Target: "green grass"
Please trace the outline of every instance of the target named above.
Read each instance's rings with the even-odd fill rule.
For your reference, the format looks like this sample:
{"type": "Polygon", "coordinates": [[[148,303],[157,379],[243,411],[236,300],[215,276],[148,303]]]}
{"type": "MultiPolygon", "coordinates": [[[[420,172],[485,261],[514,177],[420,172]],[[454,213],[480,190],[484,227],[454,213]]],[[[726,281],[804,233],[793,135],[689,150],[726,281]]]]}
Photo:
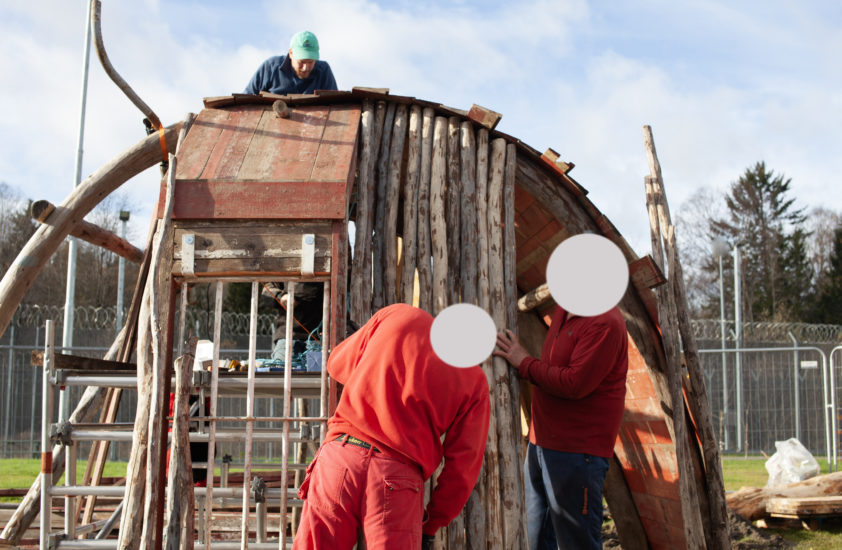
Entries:
{"type": "MultiPolygon", "coordinates": [[[[807,530],[798,528],[770,527],[769,530],[781,535],[785,539],[795,544],[796,550],[834,550],[842,548],[842,523],[838,520],[824,520],[818,524],[818,530],[807,530]]],[[[762,456],[745,456],[725,455],[723,459],[723,471],[724,483],[726,491],[735,491],[743,487],[764,487],[768,479],[768,473],[765,468],[766,459],[762,456]]],[[[816,457],[821,469],[822,474],[829,473],[827,458],[816,457]]]]}
{"type": "MultiPolygon", "coordinates": [[[[39,475],[41,467],[40,459],[0,459],[0,489],[28,489],[39,475]]],[[[108,477],[124,477],[126,470],[126,462],[106,462],[103,476],[108,477]]],[[[87,462],[86,460],[77,460],[77,480],[82,480],[87,462]]],[[[0,497],[0,502],[17,502],[21,498],[13,497],[0,497]]],[[[64,475],[59,482],[64,484],[64,475]]]]}

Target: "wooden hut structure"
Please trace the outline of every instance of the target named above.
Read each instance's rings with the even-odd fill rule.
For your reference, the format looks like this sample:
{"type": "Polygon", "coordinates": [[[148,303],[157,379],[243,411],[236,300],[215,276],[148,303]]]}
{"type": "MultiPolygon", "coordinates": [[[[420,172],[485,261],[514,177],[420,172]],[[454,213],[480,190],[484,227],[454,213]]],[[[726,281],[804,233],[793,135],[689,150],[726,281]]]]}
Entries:
{"type": "MultiPolygon", "coordinates": [[[[243,95],[209,98],[199,116],[149,137],[86,180],[44,223],[0,284],[0,331],[4,329],[37,270],[93,205],[133,174],[159,161],[161,144],[174,153],[162,192],[156,232],[146,252],[149,269],[135,319],[138,343],[137,381],[146,397],[139,402],[118,547],[132,547],[132,540],[161,545],[164,538],[194,539],[192,523],[211,549],[214,489],[213,478],[204,493],[206,506],[194,515],[192,499],[177,498],[176,488],[190,492],[189,464],[175,452],[167,484],[162,476],[167,425],[164,398],[175,370],[176,390],[173,448],[185,449],[187,376],[192,359],[186,347],[182,361],[173,361],[172,348],[182,345],[176,287],[197,282],[252,281],[254,301],[260,281],[324,281],[330,347],[342,339],[346,305],[354,322],[364,322],[377,309],[394,302],[411,302],[435,314],[451,303],[470,302],[488,310],[498,327],[515,329],[534,354],[539,352],[553,304],[542,288],[549,254],[566,237],[588,231],[608,237],[621,249],[628,262],[632,279],[619,305],[627,321],[630,355],[625,413],[604,493],[625,549],[718,548],[716,503],[707,501],[706,456],[694,434],[676,444],[676,433],[696,434],[700,419],[691,406],[685,430],[677,430],[669,414],[677,405],[671,397],[654,287],[666,281],[656,261],[637,255],[569,173],[572,167],[550,149],[543,153],[494,129],[501,115],[477,106],[465,111],[377,89],[356,88],[349,92],[327,92],[303,96],[243,95]],[[692,509],[680,493],[678,447],[691,449],[700,504],[692,509]],[[347,229],[350,220],[356,222],[351,255],[347,229]],[[687,522],[703,526],[703,534],[686,529],[687,522]],[[169,506],[166,520],[154,513],[169,506]]],[[[500,358],[483,364],[491,390],[492,414],[483,473],[464,511],[437,539],[438,548],[525,548],[522,470],[522,414],[528,414],[529,388],[521,386],[500,358]]],[[[293,522],[294,492],[282,489],[262,500],[253,489],[247,464],[241,491],[230,494],[243,501],[243,544],[253,548],[284,548],[293,522]],[[280,499],[273,530],[282,541],[267,542],[266,525],[260,525],[260,503],[280,499]]],[[[291,421],[322,425],[332,409],[337,390],[324,375],[309,389],[323,400],[321,411],[294,420],[289,408],[296,386],[288,371],[272,380],[279,392],[285,392],[282,438],[289,442],[291,421]]],[[[214,362],[210,409],[205,418],[213,442],[218,362],[214,362]]],[[[248,401],[269,382],[249,372],[242,395],[248,401]]],[[[250,443],[254,421],[251,408],[242,420],[250,443]]],[[[49,477],[61,460],[45,449],[51,466],[43,477],[49,477]]],[[[131,352],[122,351],[117,360],[127,362],[131,352]]],[[[132,350],[127,336],[120,349],[132,350]]]]}

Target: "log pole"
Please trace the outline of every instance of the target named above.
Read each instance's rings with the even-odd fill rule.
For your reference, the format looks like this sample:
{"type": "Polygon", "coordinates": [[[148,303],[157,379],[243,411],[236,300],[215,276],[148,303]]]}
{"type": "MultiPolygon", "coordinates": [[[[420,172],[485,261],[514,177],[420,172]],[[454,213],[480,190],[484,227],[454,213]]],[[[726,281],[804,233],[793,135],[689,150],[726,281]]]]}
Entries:
{"type": "MultiPolygon", "coordinates": [[[[83,220],[70,230],[70,235],[110,251],[134,263],[140,263],[143,259],[143,251],[136,247],[126,240],[113,233],[95,224],[83,220]]],[[[32,203],[29,211],[32,218],[42,223],[51,224],[50,216],[55,210],[56,206],[46,200],[39,200],[32,203]]]]}
{"type": "Polygon", "coordinates": [[[413,304],[415,275],[418,248],[417,244],[418,226],[418,200],[421,170],[421,137],[423,120],[420,106],[412,105],[410,109],[408,131],[408,151],[405,183],[402,187],[403,195],[403,227],[402,238],[403,244],[400,302],[413,304]]]}

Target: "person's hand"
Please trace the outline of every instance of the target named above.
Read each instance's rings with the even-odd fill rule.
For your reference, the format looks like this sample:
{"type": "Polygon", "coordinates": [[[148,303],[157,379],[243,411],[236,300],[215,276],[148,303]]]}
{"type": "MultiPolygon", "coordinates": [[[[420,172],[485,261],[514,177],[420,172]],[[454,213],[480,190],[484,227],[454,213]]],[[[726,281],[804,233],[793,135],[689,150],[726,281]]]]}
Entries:
{"type": "Polygon", "coordinates": [[[499,349],[494,351],[493,355],[505,358],[511,365],[517,368],[525,358],[530,357],[529,353],[520,343],[516,335],[510,329],[497,334],[497,346],[499,349]]]}
{"type": "Polygon", "coordinates": [[[421,550],[432,550],[434,546],[435,536],[433,535],[422,534],[422,541],[421,550]]]}

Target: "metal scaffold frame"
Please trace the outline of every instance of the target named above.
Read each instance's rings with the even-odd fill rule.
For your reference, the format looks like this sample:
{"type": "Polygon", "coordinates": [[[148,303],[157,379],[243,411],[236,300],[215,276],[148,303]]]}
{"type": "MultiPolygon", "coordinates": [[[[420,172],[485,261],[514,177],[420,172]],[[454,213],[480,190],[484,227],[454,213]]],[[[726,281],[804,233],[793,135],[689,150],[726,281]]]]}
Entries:
{"type": "MultiPolygon", "coordinates": [[[[292,345],[286,348],[282,383],[275,377],[263,377],[256,374],[257,352],[256,337],[257,302],[260,280],[252,280],[248,366],[244,387],[241,380],[220,377],[221,323],[223,284],[242,280],[218,279],[215,283],[215,321],[213,331],[213,358],[209,376],[196,372],[192,384],[201,404],[209,391],[209,410],[190,419],[200,427],[188,435],[189,442],[206,442],[208,446],[208,461],[193,463],[193,467],[207,468],[207,487],[195,487],[198,544],[206,549],[247,548],[262,549],[287,548],[292,545],[286,531],[291,525],[288,509],[302,506],[302,502],[297,496],[297,488],[260,488],[252,472],[253,465],[252,446],[257,441],[281,441],[282,453],[280,464],[260,465],[264,469],[281,469],[281,479],[289,479],[289,471],[304,471],[307,462],[290,462],[290,444],[305,445],[313,439],[292,432],[293,425],[319,424],[319,445],[324,439],[328,417],[328,380],[326,369],[322,368],[317,383],[313,376],[292,376],[292,345]],[[230,505],[238,499],[242,508],[240,542],[213,540],[214,511],[230,505]],[[214,487],[216,465],[215,443],[222,442],[244,442],[244,461],[235,465],[227,460],[220,463],[222,487],[214,487]],[[258,387],[263,394],[283,389],[283,415],[254,416],[255,393],[258,387]],[[246,398],[246,416],[218,416],[216,410],[221,388],[226,395],[238,394],[246,398]],[[292,409],[293,399],[319,398],[319,416],[296,415],[292,409]],[[277,540],[268,540],[269,504],[279,507],[277,540]],[[242,487],[228,487],[227,480],[231,467],[244,468],[242,487]],[[245,424],[245,430],[216,428],[219,422],[245,424]],[[282,423],[282,428],[255,428],[255,422],[282,423]]],[[[81,423],[76,425],[54,422],[54,394],[56,386],[92,386],[137,388],[137,377],[118,374],[65,375],[55,367],[54,324],[50,319],[47,323],[43,368],[41,510],[52,510],[53,497],[64,497],[64,531],[51,533],[50,514],[42,514],[40,529],[41,549],[72,549],[117,548],[117,540],[105,540],[119,518],[120,507],[109,517],[80,525],[76,521],[76,502],[78,497],[89,496],[124,498],[126,486],[76,485],[76,443],[90,441],[131,441],[134,433],[123,424],[81,423]],[[59,444],[67,454],[65,483],[61,486],[52,486],[52,443],[59,444]],[[76,538],[95,535],[96,539],[76,538]]],[[[328,277],[307,277],[307,281],[322,282],[324,286],[323,335],[330,334],[331,283],[328,277]]],[[[187,281],[183,281],[182,298],[179,305],[177,353],[180,357],[184,353],[187,281]]],[[[292,341],[294,306],[287,308],[287,341],[292,341]]],[[[290,304],[294,304],[295,284],[303,278],[286,278],[290,304]]],[[[321,365],[327,365],[328,348],[324,344],[321,351],[321,365]]],[[[301,432],[313,434],[312,430],[306,429],[301,432]]]]}

